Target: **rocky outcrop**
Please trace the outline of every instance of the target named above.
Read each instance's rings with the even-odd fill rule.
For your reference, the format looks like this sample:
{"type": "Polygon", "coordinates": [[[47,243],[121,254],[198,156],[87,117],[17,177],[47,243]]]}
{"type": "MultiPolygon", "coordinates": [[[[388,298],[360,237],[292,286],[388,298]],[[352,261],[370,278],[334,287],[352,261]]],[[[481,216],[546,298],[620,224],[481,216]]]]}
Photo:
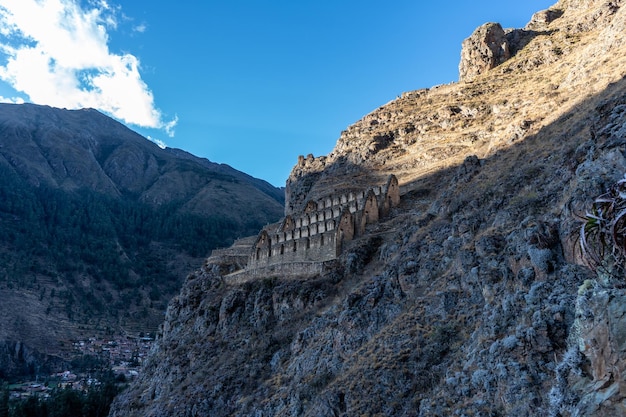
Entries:
{"type": "Polygon", "coordinates": [[[462,44],[461,57],[459,68],[459,81],[471,81],[481,74],[499,65],[509,59],[511,55],[508,40],[505,32],[499,23],[486,23],[475,30],[471,36],[464,40],[462,44]]]}
{"type": "MultiPolygon", "coordinates": [[[[575,319],[568,338],[568,348],[556,370],[556,379],[550,393],[552,415],[603,416],[625,415],[626,387],[623,380],[626,370],[626,292],[623,288],[624,277],[600,267],[593,278],[584,281],[578,288],[575,304],[575,319]]],[[[620,179],[618,173],[626,172],[626,158],[624,154],[624,146],[626,139],[626,102],[623,97],[618,100],[607,101],[598,107],[599,114],[593,130],[594,145],[588,142],[584,148],[587,156],[577,169],[577,183],[571,202],[573,208],[590,206],[579,197],[591,193],[598,195],[607,190],[607,185],[620,179]]]]}
{"type": "Polygon", "coordinates": [[[189,278],[180,296],[171,303],[159,340],[143,375],[114,403],[111,416],[320,416],[387,415],[391,416],[518,415],[618,415],[622,413],[623,290],[602,281],[583,263],[577,243],[580,220],[593,201],[626,172],[626,73],[623,26],[626,10],[613,1],[575,2],[561,1],[550,9],[563,12],[536,20],[536,33],[530,33],[507,60],[470,81],[406,93],[345,129],[329,156],[302,158],[289,177],[288,213],[304,211],[307,202],[363,184],[374,184],[395,172],[403,196],[396,210],[358,238],[327,268],[300,280],[273,272],[245,283],[227,282],[218,265],[208,264],[189,278]],[[606,17],[602,27],[578,26],[597,13],[606,17]],[[605,12],[617,4],[612,15],[605,12]]]}
{"type": "Polygon", "coordinates": [[[576,320],[573,326],[569,341],[569,348],[557,368],[556,382],[551,391],[552,415],[607,416],[626,415],[626,386],[624,382],[626,371],[626,292],[622,289],[608,288],[600,284],[595,280],[587,280],[580,286],[576,303],[576,320]]]}
{"type": "Polygon", "coordinates": [[[539,11],[534,14],[529,22],[526,26],[525,29],[529,31],[543,31],[548,30],[549,25],[555,20],[562,16],[563,12],[562,10],[546,9],[548,10],[539,11]]]}

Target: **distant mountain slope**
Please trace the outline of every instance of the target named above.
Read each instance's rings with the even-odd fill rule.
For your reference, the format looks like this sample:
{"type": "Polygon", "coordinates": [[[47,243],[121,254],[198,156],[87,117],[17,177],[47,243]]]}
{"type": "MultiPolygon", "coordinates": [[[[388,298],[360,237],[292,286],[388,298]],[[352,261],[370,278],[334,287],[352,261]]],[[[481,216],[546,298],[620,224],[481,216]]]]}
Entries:
{"type": "Polygon", "coordinates": [[[125,197],[156,206],[174,201],[181,203],[184,210],[197,214],[224,215],[237,222],[264,221],[278,213],[284,197],[282,191],[261,180],[255,179],[228,166],[217,164],[176,149],[162,149],[130,129],[93,109],[71,111],[29,104],[18,105],[0,104],[0,165],[14,172],[34,186],[45,185],[67,191],[90,189],[111,197],[125,197]],[[254,210],[249,209],[250,205],[259,206],[254,210]]]}
{"type": "Polygon", "coordinates": [[[22,342],[30,349],[61,354],[71,346],[69,340],[98,333],[153,332],[160,323],[166,303],[177,290],[185,275],[200,265],[212,248],[229,245],[235,238],[255,233],[261,226],[277,220],[283,212],[283,191],[228,166],[213,163],[180,150],[161,148],[117,122],[92,109],[69,111],[45,106],[0,104],[0,271],[0,315],[0,342],[22,342]]]}

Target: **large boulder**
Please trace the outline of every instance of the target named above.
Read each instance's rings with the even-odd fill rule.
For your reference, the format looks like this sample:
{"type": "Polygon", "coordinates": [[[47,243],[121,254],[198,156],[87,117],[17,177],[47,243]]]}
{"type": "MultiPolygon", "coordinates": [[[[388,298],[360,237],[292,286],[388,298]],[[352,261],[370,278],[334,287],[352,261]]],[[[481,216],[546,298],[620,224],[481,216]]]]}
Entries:
{"type": "Polygon", "coordinates": [[[459,66],[459,81],[471,81],[484,72],[499,65],[511,57],[509,46],[505,31],[499,23],[486,23],[475,30],[472,35],[462,42],[461,59],[459,66]]]}

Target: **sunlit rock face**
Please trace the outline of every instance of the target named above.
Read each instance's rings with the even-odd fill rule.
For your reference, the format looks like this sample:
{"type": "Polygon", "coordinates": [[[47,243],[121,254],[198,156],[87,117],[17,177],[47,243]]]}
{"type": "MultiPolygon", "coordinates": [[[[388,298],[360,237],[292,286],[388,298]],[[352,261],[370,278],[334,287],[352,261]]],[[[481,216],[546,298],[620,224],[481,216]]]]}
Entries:
{"type": "Polygon", "coordinates": [[[499,65],[509,59],[511,55],[509,48],[509,44],[505,32],[499,23],[486,23],[478,28],[470,37],[463,41],[461,53],[461,59],[459,67],[459,81],[471,81],[477,76],[499,65]]]}

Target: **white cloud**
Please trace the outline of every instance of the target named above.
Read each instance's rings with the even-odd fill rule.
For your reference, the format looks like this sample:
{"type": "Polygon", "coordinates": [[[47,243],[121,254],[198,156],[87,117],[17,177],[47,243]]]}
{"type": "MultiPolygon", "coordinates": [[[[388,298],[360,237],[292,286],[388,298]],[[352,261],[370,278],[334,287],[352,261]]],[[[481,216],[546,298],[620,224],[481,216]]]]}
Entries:
{"type": "Polygon", "coordinates": [[[161,148],[162,149],[168,148],[165,142],[159,139],[151,137],[152,136],[147,136],[147,139],[151,141],[161,148]]]}
{"type": "Polygon", "coordinates": [[[147,29],[147,25],[144,23],[138,25],[133,28],[133,31],[140,33],[145,33],[147,29]]]}
{"type": "Polygon", "coordinates": [[[159,109],[155,107],[153,94],[141,77],[139,59],[131,54],[115,54],[109,51],[107,30],[117,28],[116,14],[120,10],[110,6],[105,0],[91,1],[88,8],[81,7],[77,0],[0,0],[0,79],[27,96],[34,103],[67,108],[77,108],[92,107],[105,112],[127,123],[143,127],[164,129],[171,137],[177,118],[167,122],[159,109]]]}
{"type": "Polygon", "coordinates": [[[166,123],[163,127],[168,135],[169,137],[173,137],[175,132],[174,129],[178,122],[178,116],[176,115],[172,120],[166,123]]]}
{"type": "Polygon", "coordinates": [[[24,99],[20,97],[13,97],[9,98],[2,96],[0,96],[0,103],[20,104],[22,104],[24,103],[24,99]]]}

